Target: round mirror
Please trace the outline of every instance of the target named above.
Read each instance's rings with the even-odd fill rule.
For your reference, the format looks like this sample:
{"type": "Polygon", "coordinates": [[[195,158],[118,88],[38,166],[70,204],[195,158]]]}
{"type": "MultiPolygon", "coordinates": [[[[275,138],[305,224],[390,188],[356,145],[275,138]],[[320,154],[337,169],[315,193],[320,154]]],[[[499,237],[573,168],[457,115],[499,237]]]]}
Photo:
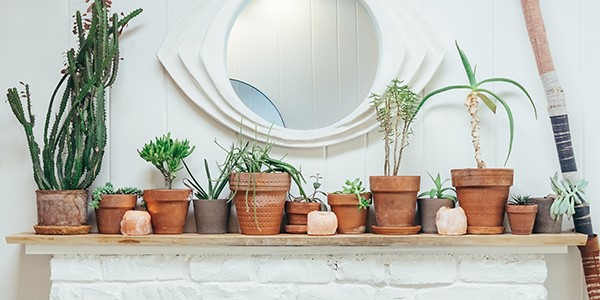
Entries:
{"type": "Polygon", "coordinates": [[[236,93],[247,107],[267,122],[293,129],[315,129],[332,125],[350,114],[367,98],[375,77],[378,59],[377,37],[369,14],[360,0],[249,0],[237,18],[230,32],[227,51],[227,69],[236,93]],[[256,93],[240,93],[239,82],[243,82],[255,88],[263,97],[257,97],[256,93]]]}

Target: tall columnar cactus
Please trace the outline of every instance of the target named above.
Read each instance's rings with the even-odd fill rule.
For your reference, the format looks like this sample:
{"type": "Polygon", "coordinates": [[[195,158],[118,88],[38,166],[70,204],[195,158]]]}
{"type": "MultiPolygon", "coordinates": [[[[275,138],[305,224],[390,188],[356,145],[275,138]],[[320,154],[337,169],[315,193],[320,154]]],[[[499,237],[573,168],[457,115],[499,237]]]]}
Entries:
{"type": "Polygon", "coordinates": [[[121,32],[129,21],[143,11],[137,9],[120,19],[116,13],[109,17],[110,0],[96,0],[90,6],[91,18],[83,19],[81,12],[76,12],[74,32],[78,39],[78,50],[70,49],[66,54],[66,68],[51,97],[46,116],[43,135],[44,147],[41,151],[33,132],[35,117],[32,113],[29,86],[23,83],[26,89],[19,94],[16,88],[8,89],[7,98],[15,117],[23,125],[33,166],[34,178],[39,190],[68,190],[85,189],[90,186],[99,173],[106,143],[106,111],[105,92],[115,81],[120,58],[118,39],[121,32]],[[26,112],[23,106],[22,99],[26,99],[26,112]]]}

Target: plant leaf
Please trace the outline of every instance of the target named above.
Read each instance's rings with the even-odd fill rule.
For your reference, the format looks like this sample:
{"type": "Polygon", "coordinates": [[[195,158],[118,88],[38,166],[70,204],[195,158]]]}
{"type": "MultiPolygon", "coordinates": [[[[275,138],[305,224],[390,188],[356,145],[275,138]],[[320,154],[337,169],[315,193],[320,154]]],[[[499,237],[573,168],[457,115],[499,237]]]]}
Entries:
{"type": "Polygon", "coordinates": [[[489,90],[481,89],[480,91],[487,93],[491,95],[498,100],[504,108],[507,114],[509,123],[509,141],[508,152],[505,160],[504,165],[506,165],[512,151],[513,142],[514,138],[514,122],[512,112],[510,108],[506,102],[501,98],[497,95],[489,90]]]}
{"type": "Polygon", "coordinates": [[[495,103],[488,98],[485,94],[481,93],[477,92],[479,93],[476,93],[477,97],[479,97],[482,101],[494,114],[496,113],[496,109],[497,107],[495,103]]]}
{"type": "Polygon", "coordinates": [[[463,89],[472,90],[472,86],[462,85],[451,85],[453,86],[449,86],[438,89],[431,92],[424,96],[421,101],[418,105],[415,111],[414,115],[416,116],[419,111],[428,99],[435,95],[442,93],[446,91],[457,89],[463,89]]]}
{"type": "Polygon", "coordinates": [[[528,92],[522,85],[515,81],[511,79],[498,77],[499,78],[490,78],[482,81],[477,84],[477,86],[478,86],[485,83],[494,82],[504,82],[512,84],[519,88],[527,97],[529,100],[534,110],[535,117],[537,120],[538,116],[537,109],[529,93],[528,92]]]}
{"type": "Polygon", "coordinates": [[[457,49],[467,76],[467,77],[472,88],[475,88],[477,84],[475,79],[475,75],[468,59],[466,55],[461,49],[459,46],[457,41],[455,41],[455,44],[457,49]]]}

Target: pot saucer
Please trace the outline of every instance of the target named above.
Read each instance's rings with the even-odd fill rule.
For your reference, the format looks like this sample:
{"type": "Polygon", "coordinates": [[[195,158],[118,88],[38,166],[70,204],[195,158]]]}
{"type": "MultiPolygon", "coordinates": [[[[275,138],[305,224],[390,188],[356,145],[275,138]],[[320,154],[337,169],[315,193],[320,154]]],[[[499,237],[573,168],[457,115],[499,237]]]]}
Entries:
{"type": "Polygon", "coordinates": [[[504,231],[505,227],[503,226],[468,226],[467,229],[467,234],[476,234],[485,235],[500,234],[504,234],[504,231]]]}
{"type": "Polygon", "coordinates": [[[371,228],[373,233],[377,234],[394,235],[407,235],[416,234],[420,231],[421,227],[421,225],[403,227],[385,226],[380,226],[372,225],[371,228]]]}
{"type": "Polygon", "coordinates": [[[307,232],[307,225],[285,225],[285,230],[287,233],[294,234],[306,234],[307,232]]]}
{"type": "Polygon", "coordinates": [[[92,225],[68,226],[49,226],[35,225],[34,228],[36,234],[49,235],[68,235],[87,234],[90,232],[92,225]]]}

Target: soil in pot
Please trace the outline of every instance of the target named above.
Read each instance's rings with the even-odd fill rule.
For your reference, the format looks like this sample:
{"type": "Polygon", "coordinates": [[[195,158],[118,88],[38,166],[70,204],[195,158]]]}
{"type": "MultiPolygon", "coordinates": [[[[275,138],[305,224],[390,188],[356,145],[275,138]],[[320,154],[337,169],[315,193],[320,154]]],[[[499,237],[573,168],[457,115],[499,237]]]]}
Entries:
{"type": "MultiPolygon", "coordinates": [[[[331,207],[331,209],[336,215],[338,224],[337,233],[344,234],[359,234],[365,232],[367,221],[368,210],[359,208],[358,205],[359,201],[355,195],[349,194],[338,194],[330,193],[327,197],[328,203],[331,207]]],[[[363,196],[370,200],[370,194],[366,192],[363,196]]]]}
{"type": "Polygon", "coordinates": [[[538,209],[537,204],[529,205],[513,205],[507,204],[505,208],[508,215],[509,222],[511,229],[512,234],[519,235],[528,235],[532,233],[535,220],[538,209]]]}
{"type": "Polygon", "coordinates": [[[538,205],[538,211],[535,220],[533,231],[535,233],[560,233],[562,229],[562,215],[558,216],[556,222],[552,217],[550,213],[550,208],[556,198],[549,196],[547,197],[535,197],[530,199],[530,202],[538,205]]]}
{"type": "Polygon", "coordinates": [[[149,190],[144,190],[143,196],[147,209],[151,216],[152,229],[154,234],[178,234],[183,233],[189,208],[191,190],[187,189],[153,189],[149,190]]]}
{"type": "Polygon", "coordinates": [[[418,209],[419,217],[421,224],[421,232],[426,233],[438,233],[436,222],[436,216],[438,211],[442,207],[454,208],[455,206],[454,201],[449,199],[427,198],[422,198],[417,200],[418,204],[418,209]]]}
{"type": "Polygon", "coordinates": [[[310,212],[320,210],[320,203],[314,202],[302,202],[288,201],[285,203],[285,207],[288,223],[290,225],[286,225],[286,232],[291,233],[306,233],[307,217],[310,212]]]}
{"type": "Polygon", "coordinates": [[[78,226],[85,225],[87,220],[87,200],[88,194],[86,190],[36,190],[36,197],[38,226],[78,226]]]}
{"type": "Polygon", "coordinates": [[[102,195],[102,199],[100,202],[100,207],[95,210],[96,217],[99,233],[106,234],[120,234],[120,224],[123,217],[126,212],[135,208],[137,201],[137,195],[116,194],[112,195],[102,195]]]}
{"type": "Polygon", "coordinates": [[[373,195],[373,199],[377,226],[382,227],[408,227],[413,226],[416,212],[416,207],[417,195],[420,188],[420,176],[370,176],[370,188],[373,195]]]}
{"type": "Polygon", "coordinates": [[[204,234],[220,234],[227,233],[229,218],[229,213],[230,209],[228,199],[208,200],[204,199],[200,200],[193,200],[194,208],[194,213],[196,224],[197,233],[204,234]]]}

